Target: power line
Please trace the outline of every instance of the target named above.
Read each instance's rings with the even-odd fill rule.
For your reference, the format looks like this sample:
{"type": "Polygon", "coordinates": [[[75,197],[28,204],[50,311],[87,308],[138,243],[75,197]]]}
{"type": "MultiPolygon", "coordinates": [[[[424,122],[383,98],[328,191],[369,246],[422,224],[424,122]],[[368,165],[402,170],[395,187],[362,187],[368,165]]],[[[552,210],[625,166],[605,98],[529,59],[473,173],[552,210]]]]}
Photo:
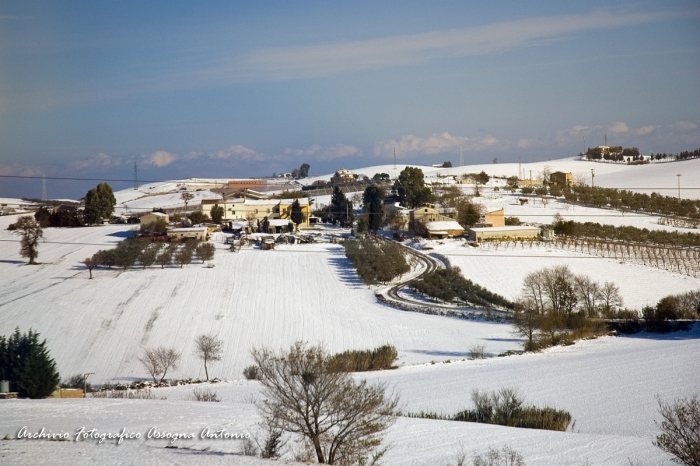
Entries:
{"type": "MultiPolygon", "coordinates": [[[[0,175],[0,178],[30,179],[44,179],[57,180],[80,181],[94,181],[117,182],[125,182],[134,183],[134,179],[116,179],[94,178],[61,177],[53,177],[33,176],[11,175],[0,175]]],[[[164,183],[169,181],[167,180],[141,180],[142,183],[157,183],[161,182],[164,183]]]]}

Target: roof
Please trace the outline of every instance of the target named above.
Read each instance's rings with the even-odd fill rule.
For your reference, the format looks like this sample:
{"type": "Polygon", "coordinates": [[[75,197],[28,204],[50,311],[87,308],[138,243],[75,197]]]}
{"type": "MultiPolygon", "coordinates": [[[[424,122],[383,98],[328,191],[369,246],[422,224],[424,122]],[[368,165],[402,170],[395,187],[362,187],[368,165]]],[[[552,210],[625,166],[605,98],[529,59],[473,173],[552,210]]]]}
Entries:
{"type": "Polygon", "coordinates": [[[534,230],[540,230],[540,227],[530,226],[504,226],[502,227],[477,227],[469,228],[469,230],[477,232],[482,231],[516,231],[529,230],[527,231],[534,230]]]}
{"type": "Polygon", "coordinates": [[[168,214],[163,213],[159,212],[148,212],[143,216],[148,215],[154,215],[160,217],[168,217],[168,214]]]}
{"type": "Polygon", "coordinates": [[[454,221],[434,221],[426,223],[426,228],[428,231],[443,230],[459,230],[463,231],[464,229],[458,222],[454,221]]]}
{"type": "Polygon", "coordinates": [[[287,219],[272,219],[268,220],[270,226],[287,226],[290,222],[291,224],[291,220],[287,219]]]}

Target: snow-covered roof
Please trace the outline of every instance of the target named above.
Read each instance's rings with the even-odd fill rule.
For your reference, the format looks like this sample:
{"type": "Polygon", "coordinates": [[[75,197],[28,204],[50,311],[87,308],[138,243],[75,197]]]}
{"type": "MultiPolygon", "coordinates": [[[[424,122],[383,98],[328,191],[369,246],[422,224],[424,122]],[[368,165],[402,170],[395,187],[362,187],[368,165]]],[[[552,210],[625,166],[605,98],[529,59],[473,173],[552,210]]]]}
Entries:
{"type": "Polygon", "coordinates": [[[434,221],[426,223],[426,229],[430,231],[441,230],[465,230],[458,222],[454,221],[434,221]]]}
{"type": "Polygon", "coordinates": [[[149,212],[143,215],[154,215],[158,217],[168,217],[168,214],[167,214],[160,212],[149,212]]]}
{"type": "Polygon", "coordinates": [[[287,219],[272,219],[268,220],[270,226],[287,226],[290,222],[291,224],[291,220],[287,219]]]}

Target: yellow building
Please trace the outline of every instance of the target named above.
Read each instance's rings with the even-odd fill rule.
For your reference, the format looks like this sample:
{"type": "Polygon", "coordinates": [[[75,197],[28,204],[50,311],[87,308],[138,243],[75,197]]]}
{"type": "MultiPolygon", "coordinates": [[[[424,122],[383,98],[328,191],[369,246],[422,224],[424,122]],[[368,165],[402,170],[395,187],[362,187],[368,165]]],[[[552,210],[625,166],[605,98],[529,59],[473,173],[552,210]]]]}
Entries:
{"type": "MultiPolygon", "coordinates": [[[[222,221],[252,221],[259,222],[266,218],[269,220],[276,219],[287,219],[291,220],[291,208],[295,199],[251,199],[217,200],[208,199],[201,202],[202,213],[211,217],[211,210],[216,204],[224,209],[222,221]]],[[[309,219],[311,212],[308,198],[300,198],[298,199],[305,220],[299,224],[299,228],[309,228],[309,219]]]]}
{"type": "Polygon", "coordinates": [[[169,215],[159,212],[151,212],[145,214],[140,217],[140,224],[143,225],[149,224],[161,219],[165,220],[166,223],[169,223],[169,215]]]}
{"type": "Polygon", "coordinates": [[[484,214],[484,221],[483,223],[487,224],[491,224],[492,227],[501,227],[505,226],[505,219],[504,208],[484,214]]]}

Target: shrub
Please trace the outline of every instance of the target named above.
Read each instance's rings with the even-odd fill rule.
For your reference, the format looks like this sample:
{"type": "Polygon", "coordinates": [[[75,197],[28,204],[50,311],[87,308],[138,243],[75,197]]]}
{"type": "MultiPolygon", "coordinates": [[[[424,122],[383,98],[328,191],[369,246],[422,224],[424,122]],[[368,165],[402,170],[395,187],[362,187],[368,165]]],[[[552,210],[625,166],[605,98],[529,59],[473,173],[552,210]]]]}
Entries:
{"type": "Polygon", "coordinates": [[[474,390],[471,395],[474,408],[462,411],[453,416],[438,415],[434,413],[423,413],[408,415],[412,417],[425,417],[435,419],[444,419],[467,422],[475,422],[515,427],[560,431],[566,431],[571,421],[571,415],[567,411],[559,410],[549,407],[524,406],[524,398],[520,396],[516,389],[508,388],[502,388],[497,391],[490,392],[474,390]]]}
{"type": "Polygon", "coordinates": [[[328,362],[330,367],[340,371],[349,372],[360,372],[378,370],[390,369],[394,368],[393,363],[397,360],[398,356],[396,348],[392,345],[384,345],[373,350],[354,350],[336,354],[330,357],[328,362]]]}
{"type": "Polygon", "coordinates": [[[486,358],[485,347],[484,345],[474,345],[469,348],[470,356],[473,359],[484,359],[486,358]]]}
{"type": "Polygon", "coordinates": [[[218,395],[216,391],[209,389],[205,389],[207,388],[201,389],[195,388],[192,393],[192,398],[194,401],[213,402],[220,402],[221,400],[218,395]]]}
{"type": "Polygon", "coordinates": [[[520,453],[508,446],[504,446],[501,450],[498,450],[490,447],[487,453],[483,457],[480,455],[475,455],[473,459],[473,466],[524,466],[525,464],[523,456],[520,453]]]}
{"type": "Polygon", "coordinates": [[[248,380],[259,380],[259,370],[257,365],[251,365],[244,368],[243,373],[244,377],[248,380]]]}
{"type": "Polygon", "coordinates": [[[676,400],[672,403],[665,403],[658,397],[659,411],[663,419],[659,426],[662,431],[653,442],[655,446],[675,456],[674,461],[689,466],[700,466],[700,399],[696,395],[690,398],[676,400]]]}

